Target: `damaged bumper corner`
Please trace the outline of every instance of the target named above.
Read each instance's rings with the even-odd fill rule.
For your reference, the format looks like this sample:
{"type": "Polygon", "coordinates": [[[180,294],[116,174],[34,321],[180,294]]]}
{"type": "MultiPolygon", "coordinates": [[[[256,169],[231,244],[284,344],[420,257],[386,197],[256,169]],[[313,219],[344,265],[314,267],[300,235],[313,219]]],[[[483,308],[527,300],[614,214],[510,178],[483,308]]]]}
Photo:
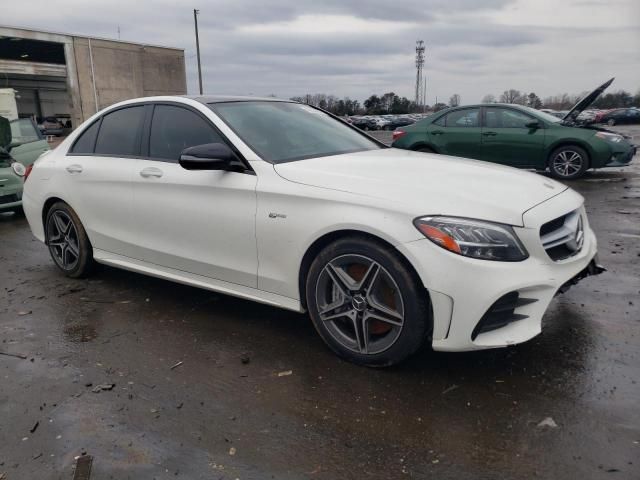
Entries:
{"type": "Polygon", "coordinates": [[[578,284],[578,282],[587,277],[590,276],[598,275],[608,270],[599,264],[598,257],[599,256],[595,255],[588,265],[576,275],[572,278],[563,284],[557,291],[556,295],[565,293],[567,291],[574,285],[578,284]]]}

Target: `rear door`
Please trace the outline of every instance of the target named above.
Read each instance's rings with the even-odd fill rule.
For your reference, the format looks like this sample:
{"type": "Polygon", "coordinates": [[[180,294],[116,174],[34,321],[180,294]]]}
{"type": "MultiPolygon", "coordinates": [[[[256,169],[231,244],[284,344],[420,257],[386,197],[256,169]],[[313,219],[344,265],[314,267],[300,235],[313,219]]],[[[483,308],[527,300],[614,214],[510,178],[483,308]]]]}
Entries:
{"type": "Polygon", "coordinates": [[[133,256],[136,237],[133,223],[132,208],[133,194],[131,180],[134,165],[138,162],[145,106],[140,105],[122,107],[112,111],[95,121],[81,133],[65,157],[62,171],[65,179],[65,188],[60,194],[78,214],[87,232],[94,248],[126,256],[133,256]]]}
{"type": "Polygon", "coordinates": [[[188,147],[211,143],[228,143],[205,115],[189,106],[175,103],[159,104],[148,114],[144,150],[145,158],[137,164],[133,177],[135,222],[138,233],[138,257],[153,264],[250,287],[257,287],[257,252],[255,226],[257,178],[253,171],[240,172],[184,169],[178,163],[181,151],[188,147]]]}
{"type": "Polygon", "coordinates": [[[482,160],[493,162],[516,167],[540,167],[544,165],[544,148],[545,130],[542,123],[534,117],[523,112],[509,107],[488,106],[484,108],[482,134],[482,160]],[[537,122],[539,128],[534,128],[530,125],[537,122]]]}
{"type": "Polygon", "coordinates": [[[438,153],[469,158],[480,158],[481,140],[480,109],[477,107],[454,110],[436,120],[429,128],[429,138],[430,142],[436,149],[438,153]]]}

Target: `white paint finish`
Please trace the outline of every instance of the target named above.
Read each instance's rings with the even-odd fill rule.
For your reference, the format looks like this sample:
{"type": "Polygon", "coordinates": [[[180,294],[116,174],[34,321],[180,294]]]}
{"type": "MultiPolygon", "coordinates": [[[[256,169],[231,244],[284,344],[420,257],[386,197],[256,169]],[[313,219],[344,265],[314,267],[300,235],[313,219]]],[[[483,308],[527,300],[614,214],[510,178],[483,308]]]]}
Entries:
{"type": "Polygon", "coordinates": [[[566,189],[564,185],[536,174],[485,162],[396,149],[381,150],[280,164],[274,168],[283,177],[294,182],[357,194],[370,198],[370,203],[381,202],[417,216],[424,215],[445,214],[494,221],[515,225],[522,225],[522,212],[554,196],[566,189]]]}
{"type": "Polygon", "coordinates": [[[136,228],[138,233],[135,257],[157,265],[171,266],[176,269],[255,288],[257,284],[258,263],[256,249],[255,226],[256,196],[255,192],[256,175],[218,171],[188,171],[175,163],[147,160],[138,160],[134,162],[132,209],[134,213],[135,224],[144,228],[136,228]],[[162,176],[143,176],[140,174],[152,169],[162,176]]]}
{"type": "Polygon", "coordinates": [[[112,253],[94,249],[94,258],[100,263],[184,284],[246,299],[273,306],[295,311],[301,311],[299,302],[293,299],[264,292],[259,290],[182,271],[152,264],[112,253]]]}
{"type": "Polygon", "coordinates": [[[134,164],[131,159],[114,157],[71,156],[59,155],[56,149],[51,156],[55,163],[50,183],[56,186],[51,195],[64,199],[76,212],[81,219],[94,248],[121,253],[122,255],[133,256],[135,252],[134,246],[138,241],[138,234],[134,226],[132,206],[133,202],[133,188],[131,182],[134,164]]]}

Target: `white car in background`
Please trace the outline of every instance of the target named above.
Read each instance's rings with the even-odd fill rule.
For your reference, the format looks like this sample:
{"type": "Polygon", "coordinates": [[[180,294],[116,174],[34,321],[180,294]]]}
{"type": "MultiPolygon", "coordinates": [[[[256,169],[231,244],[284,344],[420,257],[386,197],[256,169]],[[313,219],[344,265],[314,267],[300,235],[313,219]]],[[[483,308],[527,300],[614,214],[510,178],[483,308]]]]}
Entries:
{"type": "Polygon", "coordinates": [[[427,342],[436,350],[459,351],[499,347],[524,342],[541,332],[541,318],[554,295],[584,276],[600,272],[595,262],[596,240],[585,214],[582,197],[562,184],[538,175],[486,163],[389,148],[333,116],[307,105],[273,99],[206,97],[152,97],[123,102],[105,109],[89,119],[55,149],[39,159],[26,177],[23,204],[33,234],[47,245],[55,264],[70,278],[88,274],[94,261],[309,314],[322,339],[341,357],[367,366],[385,366],[400,362],[427,342]]]}

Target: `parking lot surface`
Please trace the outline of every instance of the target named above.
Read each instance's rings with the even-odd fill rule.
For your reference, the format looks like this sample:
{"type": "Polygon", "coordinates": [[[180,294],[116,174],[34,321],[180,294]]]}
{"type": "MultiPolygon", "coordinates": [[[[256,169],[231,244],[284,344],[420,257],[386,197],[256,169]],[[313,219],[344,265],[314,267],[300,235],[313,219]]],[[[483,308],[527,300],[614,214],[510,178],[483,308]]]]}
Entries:
{"type": "MultiPolygon", "coordinates": [[[[570,185],[585,196],[590,221],[599,239],[600,260],[609,271],[587,279],[555,299],[544,318],[543,334],[524,344],[506,349],[469,353],[435,353],[426,349],[399,367],[383,370],[360,368],[337,359],[321,342],[307,316],[106,267],[87,280],[69,280],[57,272],[44,245],[34,240],[24,219],[0,214],[0,479],[70,479],[77,455],[93,455],[92,478],[286,479],[417,478],[462,479],[567,478],[640,478],[640,162],[637,155],[630,168],[596,171],[570,185]]],[[[626,128],[631,133],[640,144],[640,129],[626,128]]]]}

